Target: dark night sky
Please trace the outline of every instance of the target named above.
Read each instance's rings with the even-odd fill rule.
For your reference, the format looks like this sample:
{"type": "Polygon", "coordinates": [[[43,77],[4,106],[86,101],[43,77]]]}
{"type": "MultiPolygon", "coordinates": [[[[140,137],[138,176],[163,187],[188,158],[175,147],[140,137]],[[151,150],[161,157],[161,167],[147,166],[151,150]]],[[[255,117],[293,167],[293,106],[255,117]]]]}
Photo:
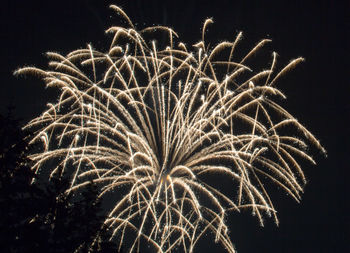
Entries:
{"type": "MultiPolygon", "coordinates": [[[[120,24],[118,17],[108,7],[111,2],[121,6],[134,22],[139,29],[156,24],[171,26],[188,45],[199,41],[201,27],[205,18],[213,16],[215,23],[209,27],[207,38],[214,43],[224,40],[233,40],[238,31],[244,31],[244,39],[241,43],[241,48],[249,49],[262,38],[269,38],[274,41],[266,50],[276,50],[279,55],[279,66],[288,63],[290,59],[302,56],[306,58],[304,62],[280,81],[278,85],[288,98],[285,108],[289,111],[313,133],[317,136],[328,151],[328,159],[324,158],[315,151],[313,154],[318,163],[315,167],[307,164],[303,167],[309,180],[301,204],[297,204],[282,193],[273,193],[275,206],[279,212],[280,228],[275,226],[272,219],[267,219],[265,228],[259,227],[257,219],[247,214],[231,214],[227,220],[230,225],[232,240],[239,253],[256,252],[350,252],[349,187],[345,184],[350,175],[348,162],[350,137],[348,121],[350,117],[349,80],[349,69],[350,1],[248,1],[220,0],[210,1],[180,0],[176,1],[136,0],[113,1],[91,0],[62,0],[58,1],[38,0],[6,0],[2,2],[0,12],[1,59],[0,112],[4,113],[8,104],[13,103],[16,108],[16,115],[26,121],[38,115],[45,107],[46,103],[55,99],[55,91],[45,89],[42,82],[33,77],[15,78],[11,73],[18,67],[29,65],[45,67],[47,63],[44,53],[50,51],[66,53],[90,43],[97,49],[106,49],[109,41],[103,31],[114,23],[120,24]]],[[[204,246],[199,248],[197,252],[213,252],[204,246]]]]}

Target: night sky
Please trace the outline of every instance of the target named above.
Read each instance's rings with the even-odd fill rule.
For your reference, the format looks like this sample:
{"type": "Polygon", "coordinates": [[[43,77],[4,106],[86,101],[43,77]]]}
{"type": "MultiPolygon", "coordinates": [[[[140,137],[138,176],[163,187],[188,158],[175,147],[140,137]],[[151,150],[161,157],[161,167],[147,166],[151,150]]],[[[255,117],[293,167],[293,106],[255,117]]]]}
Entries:
{"type": "MultiPolygon", "coordinates": [[[[226,220],[230,228],[231,238],[239,253],[260,252],[350,252],[349,186],[346,184],[349,178],[349,146],[350,92],[349,85],[350,5],[350,1],[250,1],[218,0],[210,1],[180,0],[176,1],[136,0],[123,1],[83,0],[63,0],[57,1],[41,0],[3,0],[0,9],[1,63],[0,113],[5,114],[7,105],[14,104],[16,116],[23,119],[23,123],[38,115],[45,109],[47,102],[54,102],[57,94],[54,89],[46,89],[41,81],[34,77],[13,77],[13,71],[20,67],[33,65],[46,68],[47,62],[44,53],[48,51],[54,51],[65,54],[73,50],[86,47],[89,42],[97,49],[102,51],[108,48],[109,39],[103,31],[113,24],[123,25],[118,16],[107,7],[112,3],[121,6],[133,21],[138,29],[153,25],[166,25],[171,27],[180,35],[180,39],[189,46],[200,40],[202,24],[206,18],[212,17],[215,23],[208,28],[207,39],[213,44],[226,40],[233,40],[238,31],[243,31],[244,36],[239,48],[247,51],[263,38],[268,38],[274,41],[264,49],[270,55],[274,50],[279,54],[278,63],[280,68],[294,58],[302,56],[307,60],[281,79],[277,85],[287,96],[287,101],[283,103],[284,107],[315,135],[328,152],[327,159],[314,149],[309,150],[318,163],[316,166],[305,163],[303,167],[308,180],[301,204],[297,203],[282,192],[272,192],[272,199],[279,214],[280,226],[276,227],[272,219],[266,219],[265,228],[260,227],[257,219],[248,213],[231,213],[226,220]]],[[[207,237],[198,248],[198,252],[224,252],[218,247],[213,247],[212,237],[207,237]]]]}

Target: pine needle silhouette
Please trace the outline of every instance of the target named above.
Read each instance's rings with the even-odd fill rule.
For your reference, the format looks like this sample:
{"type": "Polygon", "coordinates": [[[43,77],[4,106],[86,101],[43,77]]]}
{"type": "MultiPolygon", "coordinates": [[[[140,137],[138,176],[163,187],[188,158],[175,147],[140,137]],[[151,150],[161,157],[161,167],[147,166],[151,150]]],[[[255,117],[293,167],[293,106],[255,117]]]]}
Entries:
{"type": "Polygon", "coordinates": [[[234,60],[236,47],[243,35],[239,33],[233,42],[225,41],[209,48],[205,40],[206,27],[213,21],[209,19],[204,22],[201,41],[189,49],[182,42],[176,43],[178,35],[168,27],[156,26],[137,31],[130,19],[118,6],[110,7],[121,15],[128,23],[127,27],[111,27],[107,31],[113,38],[108,52],[99,52],[90,45],[85,49],[76,50],[65,56],[52,52],[48,52],[50,71],[28,66],[17,70],[15,74],[33,74],[41,77],[47,86],[59,89],[60,96],[56,104],[48,104],[48,109],[40,116],[29,122],[26,127],[37,133],[30,143],[42,143],[42,149],[33,151],[31,158],[35,163],[32,168],[37,173],[45,174],[48,170],[51,178],[57,173],[71,174],[70,188],[66,191],[78,191],[92,180],[100,186],[100,198],[119,197],[104,224],[114,230],[112,238],[120,242],[123,247],[129,242],[129,251],[139,251],[141,243],[146,243],[159,252],[170,252],[176,248],[192,253],[199,239],[209,233],[229,252],[235,252],[225,220],[228,212],[249,209],[263,225],[265,215],[270,216],[278,223],[276,212],[264,183],[271,181],[298,202],[306,179],[300,165],[300,160],[314,161],[306,151],[310,144],[325,152],[317,139],[290,114],[274,100],[286,97],[275,85],[279,78],[304,59],[300,58],[293,60],[279,72],[275,73],[277,54],[273,52],[271,65],[261,71],[252,70],[246,62],[270,40],[262,40],[239,60],[234,60]],[[163,47],[157,45],[156,41],[144,39],[160,32],[168,37],[168,44],[163,47]]]}

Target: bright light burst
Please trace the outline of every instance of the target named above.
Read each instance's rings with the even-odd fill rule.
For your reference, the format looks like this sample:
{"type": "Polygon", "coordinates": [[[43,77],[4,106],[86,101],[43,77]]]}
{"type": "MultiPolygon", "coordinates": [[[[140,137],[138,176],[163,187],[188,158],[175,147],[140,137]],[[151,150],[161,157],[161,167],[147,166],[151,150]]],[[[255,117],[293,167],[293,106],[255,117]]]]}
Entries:
{"type": "Polygon", "coordinates": [[[276,74],[276,53],[272,53],[272,64],[265,70],[253,71],[246,62],[269,40],[262,40],[240,60],[234,60],[234,52],[243,35],[239,33],[233,42],[225,41],[210,48],[205,41],[205,29],[213,20],[206,20],[203,27],[202,40],[190,50],[181,42],[176,45],[175,41],[178,35],[168,27],[156,26],[137,31],[127,15],[118,6],[110,6],[128,21],[128,27],[111,27],[106,31],[114,36],[109,51],[105,53],[97,51],[90,45],[85,49],[76,50],[64,56],[57,53],[49,52],[51,70],[46,71],[33,67],[25,67],[18,70],[17,74],[33,74],[41,76],[48,87],[57,87],[61,92],[57,103],[48,105],[48,109],[39,117],[29,122],[26,127],[35,131],[35,136],[30,143],[43,143],[42,149],[34,151],[31,157],[34,161],[33,170],[43,175],[49,170],[50,177],[58,173],[71,175],[70,191],[77,191],[92,180],[100,186],[100,198],[119,197],[104,224],[114,230],[113,238],[126,245],[130,241],[130,252],[140,249],[140,241],[146,242],[160,252],[170,252],[175,248],[183,248],[184,252],[193,252],[195,245],[202,236],[209,233],[230,252],[235,252],[225,220],[228,212],[250,209],[263,226],[263,215],[273,216],[278,224],[276,213],[263,182],[272,181],[299,202],[305,178],[299,163],[300,158],[314,162],[305,149],[311,144],[324,151],[316,138],[272,98],[286,98],[275,86],[277,79],[304,59],[298,57],[276,74]],[[164,33],[170,42],[163,49],[154,41],[145,39],[145,37],[164,33]]]}

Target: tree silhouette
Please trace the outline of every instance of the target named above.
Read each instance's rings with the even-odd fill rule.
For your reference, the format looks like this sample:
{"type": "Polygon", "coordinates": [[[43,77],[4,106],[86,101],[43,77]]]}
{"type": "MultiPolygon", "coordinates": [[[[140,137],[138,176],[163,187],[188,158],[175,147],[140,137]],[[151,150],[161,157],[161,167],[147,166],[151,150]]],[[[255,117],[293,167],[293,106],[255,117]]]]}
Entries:
{"type": "Polygon", "coordinates": [[[21,246],[26,244],[24,241],[24,235],[31,230],[31,222],[35,215],[35,205],[36,196],[39,192],[37,188],[31,185],[33,174],[28,166],[29,160],[26,156],[26,152],[28,148],[26,141],[24,139],[24,135],[19,126],[19,121],[13,118],[13,108],[9,108],[7,116],[0,115],[0,204],[0,247],[6,252],[23,252],[26,250],[21,246]]]}
{"type": "Polygon", "coordinates": [[[108,240],[110,232],[102,227],[104,219],[101,204],[97,199],[98,192],[94,183],[90,182],[83,192],[73,194],[66,191],[69,181],[63,177],[53,177],[49,185],[32,184],[32,180],[36,178],[30,167],[31,160],[27,157],[28,144],[25,137],[29,134],[23,132],[20,127],[20,121],[13,117],[13,108],[9,108],[7,116],[0,115],[0,239],[1,252],[50,252],[54,253],[79,252],[115,252],[117,246],[108,240]]]}

